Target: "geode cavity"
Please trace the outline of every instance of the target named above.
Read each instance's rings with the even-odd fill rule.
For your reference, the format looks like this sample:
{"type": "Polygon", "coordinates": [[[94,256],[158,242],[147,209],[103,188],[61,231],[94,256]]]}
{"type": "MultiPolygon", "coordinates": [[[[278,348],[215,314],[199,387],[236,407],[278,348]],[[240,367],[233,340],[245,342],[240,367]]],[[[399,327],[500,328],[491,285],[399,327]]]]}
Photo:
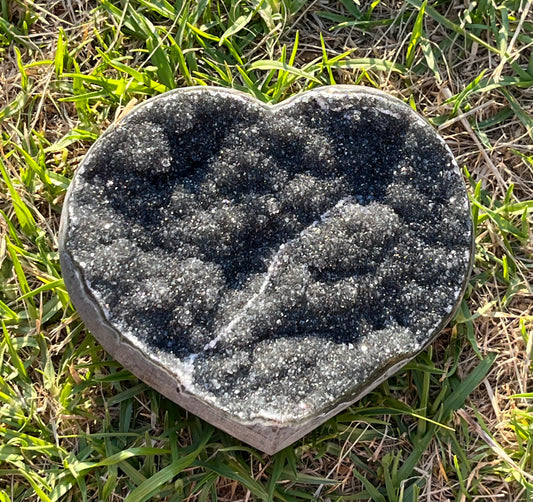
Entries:
{"type": "Polygon", "coordinates": [[[242,93],[214,88],[193,88],[174,91],[146,101],[103,135],[86,155],[72,182],[63,211],[60,252],[66,286],[86,325],[110,353],[142,379],[173,400],[243,440],[273,454],[375,387],[429,343],[452,315],[463,294],[471,263],[472,231],[468,201],[461,174],[446,144],[411,108],[383,93],[350,86],[331,86],[304,93],[277,106],[267,106],[242,93]]]}

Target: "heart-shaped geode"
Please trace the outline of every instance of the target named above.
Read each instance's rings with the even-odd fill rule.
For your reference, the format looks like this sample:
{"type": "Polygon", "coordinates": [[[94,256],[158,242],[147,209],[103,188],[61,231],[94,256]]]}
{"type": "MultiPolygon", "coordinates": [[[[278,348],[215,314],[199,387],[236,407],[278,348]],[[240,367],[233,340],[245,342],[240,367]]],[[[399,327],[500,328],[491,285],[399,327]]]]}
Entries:
{"type": "Polygon", "coordinates": [[[87,154],[70,187],[63,214],[60,244],[61,262],[68,291],[87,326],[107,350],[137,376],[174,401],[239,438],[271,454],[292,442],[375,387],[429,343],[452,315],[465,289],[472,258],[472,227],[467,196],[458,167],[441,137],[407,105],[383,93],[352,86],[331,86],[304,93],[277,106],[267,106],[242,93],[215,88],[192,88],[174,91],[146,101],[100,138],[87,154]]]}

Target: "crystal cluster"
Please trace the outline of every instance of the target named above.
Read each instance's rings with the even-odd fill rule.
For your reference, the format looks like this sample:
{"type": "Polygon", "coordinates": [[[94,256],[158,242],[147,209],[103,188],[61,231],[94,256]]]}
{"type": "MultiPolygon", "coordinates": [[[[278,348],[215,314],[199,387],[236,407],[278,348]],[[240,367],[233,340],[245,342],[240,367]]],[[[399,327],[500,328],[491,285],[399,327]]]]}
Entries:
{"type": "Polygon", "coordinates": [[[470,265],[472,233],[468,202],[461,175],[448,148],[430,126],[405,105],[379,93],[343,86],[308,92],[275,108],[263,105],[242,94],[211,88],[176,91],[148,101],[100,139],[83,161],[71,188],[66,208],[63,252],[68,254],[83,283],[86,296],[80,300],[97,304],[109,325],[152,360],[169,368],[181,388],[243,423],[268,422],[293,423],[324,412],[376,382],[391,365],[414,356],[443,327],[463,293],[470,265]]]}

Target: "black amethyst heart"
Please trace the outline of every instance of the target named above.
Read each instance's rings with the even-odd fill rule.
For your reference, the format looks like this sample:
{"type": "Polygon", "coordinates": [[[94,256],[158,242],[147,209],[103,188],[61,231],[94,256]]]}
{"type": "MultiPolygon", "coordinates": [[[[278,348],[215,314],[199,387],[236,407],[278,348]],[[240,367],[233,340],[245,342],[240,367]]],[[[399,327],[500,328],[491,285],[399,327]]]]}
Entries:
{"type": "Polygon", "coordinates": [[[65,281],[73,301],[89,329],[114,357],[161,393],[228,432],[270,453],[281,449],[375,387],[428,344],[451,317],[464,292],[471,265],[473,233],[467,195],[454,157],[438,134],[407,105],[383,93],[354,86],[332,86],[309,91],[276,106],[268,106],[244,94],[217,88],[193,88],[174,91],[146,101],[97,141],[86,156],[71,185],[63,213],[60,252],[65,281]]]}

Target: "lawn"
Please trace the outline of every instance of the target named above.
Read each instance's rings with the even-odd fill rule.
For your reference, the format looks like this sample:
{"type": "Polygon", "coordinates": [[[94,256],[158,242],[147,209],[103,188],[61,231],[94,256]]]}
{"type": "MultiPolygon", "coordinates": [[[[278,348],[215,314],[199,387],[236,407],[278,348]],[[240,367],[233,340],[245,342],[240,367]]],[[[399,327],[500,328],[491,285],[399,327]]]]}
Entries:
{"type": "Polygon", "coordinates": [[[533,501],[533,156],[533,2],[526,0],[431,1],[297,0],[0,0],[0,318],[0,502],[73,501],[302,501],[533,501]],[[265,102],[276,103],[305,90],[329,84],[358,84],[392,93],[423,114],[447,141],[465,175],[476,232],[476,258],[468,290],[456,317],[429,348],[370,394],[291,446],[269,457],[196,418],[155,392],[111,359],[86,329],[71,304],[61,276],[57,244],[61,207],[70,181],[84,154],[104,130],[139,102],[176,87],[214,85],[240,89],[265,102]]]}

